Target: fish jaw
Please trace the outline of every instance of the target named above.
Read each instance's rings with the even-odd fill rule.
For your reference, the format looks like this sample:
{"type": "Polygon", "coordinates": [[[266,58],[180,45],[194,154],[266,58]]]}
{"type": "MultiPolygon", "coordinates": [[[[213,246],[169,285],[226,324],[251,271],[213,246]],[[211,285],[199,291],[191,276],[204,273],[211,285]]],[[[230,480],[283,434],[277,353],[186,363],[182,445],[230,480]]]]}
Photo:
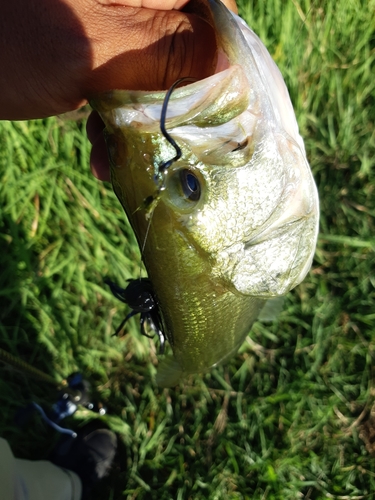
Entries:
{"type": "Polygon", "coordinates": [[[128,216],[137,238],[148,275],[152,283],[166,336],[172,347],[175,364],[173,384],[187,374],[205,371],[233,354],[243,341],[268,298],[285,294],[303,280],[310,267],[316,244],[319,212],[317,192],[306,158],[304,148],[287,91],[279,71],[256,35],[238,18],[230,14],[221,3],[213,0],[208,3],[212,11],[220,51],[228,60],[228,68],[204,80],[175,90],[168,106],[166,128],[182,149],[182,158],[168,169],[163,180],[165,189],[157,193],[156,177],[160,179],[160,166],[175,155],[175,151],[160,133],[160,115],[165,92],[137,92],[115,91],[101,97],[92,104],[100,113],[106,125],[113,187],[128,216]],[[200,184],[202,196],[195,202],[185,200],[179,184],[183,170],[192,172],[200,184]],[[146,202],[151,198],[155,199],[151,205],[146,202]]]}

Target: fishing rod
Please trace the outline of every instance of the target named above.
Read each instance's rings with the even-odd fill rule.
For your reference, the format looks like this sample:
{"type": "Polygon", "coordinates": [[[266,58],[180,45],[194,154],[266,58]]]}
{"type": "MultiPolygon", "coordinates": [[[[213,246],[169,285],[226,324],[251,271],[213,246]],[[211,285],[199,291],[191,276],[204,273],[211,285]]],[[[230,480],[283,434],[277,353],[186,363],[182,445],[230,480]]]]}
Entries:
{"type": "Polygon", "coordinates": [[[53,385],[58,388],[61,388],[67,386],[67,381],[65,380],[57,381],[51,376],[45,373],[24,361],[19,358],[0,348],[0,360],[9,365],[17,369],[22,372],[26,372],[35,378],[46,382],[53,385]]]}

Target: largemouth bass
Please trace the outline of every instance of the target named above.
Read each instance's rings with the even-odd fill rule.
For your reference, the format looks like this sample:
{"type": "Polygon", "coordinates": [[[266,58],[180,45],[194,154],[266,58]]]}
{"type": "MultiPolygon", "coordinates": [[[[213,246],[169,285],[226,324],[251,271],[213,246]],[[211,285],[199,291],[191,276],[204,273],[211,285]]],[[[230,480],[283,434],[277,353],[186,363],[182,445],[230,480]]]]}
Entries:
{"type": "Polygon", "coordinates": [[[215,29],[219,54],[218,72],[206,79],[175,89],[171,96],[167,111],[166,128],[181,149],[182,157],[164,171],[160,166],[175,156],[175,150],[160,132],[160,118],[165,92],[116,91],[100,96],[92,104],[99,112],[106,126],[113,187],[135,232],[153,291],[163,331],[173,350],[173,355],[160,364],[157,380],[161,386],[172,386],[188,374],[203,372],[226,359],[238,350],[268,299],[284,295],[303,280],[310,268],[316,244],[319,214],[318,197],[286,86],[278,69],[261,41],[241,19],[229,11],[218,0],[207,0],[205,15],[215,29]]]}

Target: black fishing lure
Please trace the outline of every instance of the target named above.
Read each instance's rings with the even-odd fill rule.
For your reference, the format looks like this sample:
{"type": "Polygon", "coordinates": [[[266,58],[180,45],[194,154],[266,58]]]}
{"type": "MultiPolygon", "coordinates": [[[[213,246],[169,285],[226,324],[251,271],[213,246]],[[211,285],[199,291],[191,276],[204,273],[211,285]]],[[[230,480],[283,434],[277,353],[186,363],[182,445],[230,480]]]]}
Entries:
{"type": "Polygon", "coordinates": [[[111,291],[116,298],[129,306],[132,310],[124,319],[116,330],[114,335],[118,335],[128,320],[136,314],[140,314],[140,320],[141,334],[149,338],[153,338],[155,334],[158,336],[160,344],[160,354],[164,353],[166,339],[162,330],[161,321],[156,300],[154,294],[150,280],[146,278],[140,278],[136,280],[128,280],[129,284],[126,288],[121,288],[113,282],[108,279],[104,280],[106,284],[110,286],[111,291]],[[154,334],[150,336],[146,331],[145,323],[154,334]]]}

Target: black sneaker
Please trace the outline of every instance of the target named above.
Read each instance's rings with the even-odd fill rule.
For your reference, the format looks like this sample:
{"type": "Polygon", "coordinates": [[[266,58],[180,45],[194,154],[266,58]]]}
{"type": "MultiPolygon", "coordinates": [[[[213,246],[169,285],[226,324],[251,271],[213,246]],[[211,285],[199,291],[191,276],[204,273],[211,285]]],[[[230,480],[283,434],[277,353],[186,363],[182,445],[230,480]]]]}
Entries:
{"type": "Polygon", "coordinates": [[[51,462],[60,467],[73,471],[80,477],[82,484],[82,499],[87,499],[94,485],[108,474],[112,464],[116,452],[117,444],[117,439],[115,434],[107,429],[99,429],[93,430],[89,425],[87,428],[78,432],[77,438],[65,438],[57,445],[50,458],[51,462]]]}

